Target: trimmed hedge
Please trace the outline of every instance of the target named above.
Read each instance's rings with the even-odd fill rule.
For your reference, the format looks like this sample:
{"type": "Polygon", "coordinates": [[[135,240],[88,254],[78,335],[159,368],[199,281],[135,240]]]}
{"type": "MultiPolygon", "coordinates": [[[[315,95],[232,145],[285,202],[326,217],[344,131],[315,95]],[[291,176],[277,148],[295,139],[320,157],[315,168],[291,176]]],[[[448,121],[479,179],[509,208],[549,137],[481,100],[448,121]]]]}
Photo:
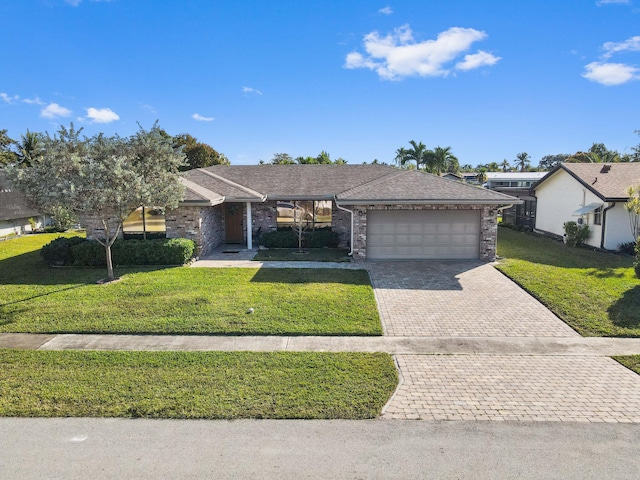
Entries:
{"type": "MultiPolygon", "coordinates": [[[[192,240],[179,238],[175,239],[137,240],[116,240],[111,248],[113,265],[181,265],[187,263],[194,255],[196,246],[192,240]]],[[[41,253],[47,263],[57,265],[106,266],[106,254],[104,246],[95,241],[89,241],[80,237],[58,238],[44,246],[41,253]]]]}
{"type": "MultiPolygon", "coordinates": [[[[333,248],[337,247],[339,243],[339,235],[327,228],[310,231],[303,232],[303,248],[322,248],[326,247],[333,248]]],[[[260,239],[261,244],[268,248],[298,248],[298,235],[291,229],[288,228],[263,234],[260,239]]]]}
{"type": "Polygon", "coordinates": [[[72,251],[73,247],[88,241],[85,238],[77,236],[75,237],[58,237],[42,247],[40,254],[48,265],[72,265],[74,262],[74,257],[72,251]]]}

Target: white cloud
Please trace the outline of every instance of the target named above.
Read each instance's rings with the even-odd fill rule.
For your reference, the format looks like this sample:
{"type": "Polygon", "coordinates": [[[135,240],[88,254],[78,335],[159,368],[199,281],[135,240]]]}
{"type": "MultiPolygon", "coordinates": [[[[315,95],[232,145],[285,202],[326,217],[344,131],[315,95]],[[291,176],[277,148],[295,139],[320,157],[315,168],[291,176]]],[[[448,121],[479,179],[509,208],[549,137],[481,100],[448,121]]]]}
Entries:
{"type": "Polygon", "coordinates": [[[17,101],[18,101],[19,97],[18,95],[10,96],[6,93],[2,92],[0,94],[0,99],[5,102],[9,104],[11,104],[17,101]]]}
{"type": "Polygon", "coordinates": [[[143,104],[142,107],[144,109],[152,113],[157,113],[156,109],[152,106],[147,104],[143,104]]]}
{"type": "Polygon", "coordinates": [[[613,55],[617,53],[628,51],[640,51],[640,36],[634,36],[622,42],[606,42],[602,47],[605,52],[603,55],[604,58],[609,58],[613,55]]]}
{"type": "Polygon", "coordinates": [[[65,0],[67,4],[71,5],[71,6],[75,7],[79,6],[82,1],[83,0],[65,0]]]}
{"type": "Polygon", "coordinates": [[[58,117],[67,117],[71,115],[72,111],[64,107],[63,107],[56,103],[50,103],[49,105],[41,110],[40,115],[45,118],[54,119],[58,117]]]}
{"type": "Polygon", "coordinates": [[[192,118],[198,121],[202,121],[209,122],[214,120],[214,117],[206,117],[201,115],[197,113],[192,114],[192,118]]]}
{"type": "Polygon", "coordinates": [[[26,98],[21,101],[30,105],[45,105],[45,102],[44,102],[37,96],[31,99],[27,98],[26,98]]]}
{"type": "Polygon", "coordinates": [[[87,118],[91,120],[94,123],[110,123],[116,121],[120,119],[119,115],[118,115],[109,108],[95,109],[97,108],[87,108],[87,118]]]}
{"type": "Polygon", "coordinates": [[[390,15],[394,13],[392,8],[390,6],[386,6],[386,7],[380,9],[378,12],[385,15],[390,15]]]}
{"type": "Polygon", "coordinates": [[[629,4],[632,2],[629,0],[596,0],[596,5],[600,6],[610,4],[629,4]]]}
{"type": "Polygon", "coordinates": [[[248,94],[263,95],[263,94],[260,90],[252,88],[252,87],[243,86],[242,89],[243,93],[248,94]]]}
{"type": "Polygon", "coordinates": [[[465,55],[464,60],[456,64],[456,69],[465,71],[474,69],[479,68],[485,66],[492,66],[496,64],[501,58],[480,50],[475,54],[471,54],[465,55]]]}
{"type": "Polygon", "coordinates": [[[627,65],[619,63],[607,63],[593,62],[585,66],[585,72],[581,75],[587,79],[607,86],[611,86],[623,84],[633,80],[640,79],[640,69],[627,65]]]}
{"type": "MultiPolygon", "coordinates": [[[[352,52],[347,55],[344,67],[349,69],[366,68],[374,71],[383,79],[393,80],[416,75],[424,77],[433,76],[447,76],[450,72],[446,65],[468,49],[474,42],[482,40],[488,36],[485,32],[469,28],[453,27],[439,34],[435,40],[429,40],[418,42],[414,40],[412,31],[408,25],[403,25],[384,37],[375,31],[366,35],[363,41],[367,56],[357,52],[352,52]]],[[[460,63],[461,67],[476,68],[481,66],[494,64],[500,59],[484,52],[479,52],[469,59],[460,63]]]]}

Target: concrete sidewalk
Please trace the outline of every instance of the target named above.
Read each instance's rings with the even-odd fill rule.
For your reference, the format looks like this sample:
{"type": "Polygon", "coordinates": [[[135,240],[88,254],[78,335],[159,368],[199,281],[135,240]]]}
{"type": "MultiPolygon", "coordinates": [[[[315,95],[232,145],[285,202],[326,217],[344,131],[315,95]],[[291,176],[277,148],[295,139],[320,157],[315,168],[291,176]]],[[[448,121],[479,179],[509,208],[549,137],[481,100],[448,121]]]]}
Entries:
{"type": "Polygon", "coordinates": [[[187,335],[112,335],[90,334],[38,334],[4,333],[0,335],[0,348],[51,350],[198,351],[305,351],[328,352],[382,352],[394,355],[410,354],[415,355],[521,355],[582,356],[610,356],[640,354],[640,338],[566,337],[397,337],[319,336],[209,336],[187,335]]]}

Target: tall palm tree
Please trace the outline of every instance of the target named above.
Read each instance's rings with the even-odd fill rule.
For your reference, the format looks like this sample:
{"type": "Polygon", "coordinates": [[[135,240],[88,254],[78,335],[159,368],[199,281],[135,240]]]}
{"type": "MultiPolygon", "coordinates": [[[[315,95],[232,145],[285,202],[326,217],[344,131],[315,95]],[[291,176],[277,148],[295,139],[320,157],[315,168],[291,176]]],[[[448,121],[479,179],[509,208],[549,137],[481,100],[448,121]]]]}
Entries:
{"type": "Polygon", "coordinates": [[[428,164],[427,166],[430,172],[437,175],[440,175],[444,172],[448,172],[455,173],[459,168],[458,158],[451,152],[451,147],[442,147],[438,146],[431,152],[427,156],[428,160],[428,164]]]}
{"type": "Polygon", "coordinates": [[[502,172],[508,172],[511,170],[511,166],[508,160],[504,159],[499,165],[502,170],[502,172]]]}
{"type": "Polygon", "coordinates": [[[426,167],[428,157],[430,152],[422,142],[416,143],[413,139],[408,143],[413,147],[408,149],[401,148],[396,151],[396,162],[402,167],[406,167],[406,165],[412,162],[416,162],[416,169],[420,169],[426,167]]]}
{"type": "Polygon", "coordinates": [[[32,166],[36,162],[38,157],[42,152],[43,147],[41,134],[36,132],[31,132],[27,129],[26,133],[21,136],[21,140],[17,143],[18,157],[23,166],[28,167],[32,166]]]}
{"type": "Polygon", "coordinates": [[[514,165],[514,169],[515,168],[521,172],[525,172],[528,168],[530,164],[531,160],[529,154],[525,152],[522,152],[516,155],[516,159],[517,159],[514,165]]]}

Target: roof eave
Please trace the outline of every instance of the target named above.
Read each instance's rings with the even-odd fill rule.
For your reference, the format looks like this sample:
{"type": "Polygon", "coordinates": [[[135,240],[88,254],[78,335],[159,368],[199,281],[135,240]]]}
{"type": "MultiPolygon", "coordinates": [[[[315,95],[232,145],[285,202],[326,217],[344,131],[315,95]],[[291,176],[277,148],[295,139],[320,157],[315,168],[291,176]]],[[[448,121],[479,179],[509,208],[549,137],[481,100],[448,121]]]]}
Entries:
{"type": "Polygon", "coordinates": [[[388,205],[409,204],[432,205],[451,205],[455,204],[468,205],[476,205],[480,204],[489,205],[503,205],[520,204],[524,203],[523,201],[514,197],[513,199],[488,200],[489,199],[467,199],[463,200],[459,199],[436,199],[424,200],[406,199],[402,200],[396,199],[351,199],[345,200],[337,199],[337,203],[343,205],[376,205],[381,204],[388,205]]]}

